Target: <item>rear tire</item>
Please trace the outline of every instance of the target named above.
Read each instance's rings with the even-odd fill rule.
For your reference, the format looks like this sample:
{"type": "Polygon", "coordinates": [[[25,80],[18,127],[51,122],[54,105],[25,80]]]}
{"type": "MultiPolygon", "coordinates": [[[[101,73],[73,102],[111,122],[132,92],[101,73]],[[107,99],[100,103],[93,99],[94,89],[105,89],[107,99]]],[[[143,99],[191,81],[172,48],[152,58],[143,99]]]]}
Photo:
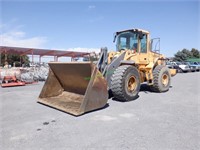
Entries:
{"type": "Polygon", "coordinates": [[[140,89],[140,79],[138,70],[136,67],[129,65],[122,65],[124,66],[119,66],[114,72],[111,78],[111,87],[112,93],[114,97],[115,98],[120,101],[130,101],[135,99],[138,98],[138,94],[140,89]]]}
{"type": "Polygon", "coordinates": [[[165,66],[158,65],[158,67],[157,65],[153,71],[153,85],[151,86],[151,90],[155,92],[165,92],[169,90],[170,85],[171,81],[171,77],[169,69],[165,66]]]}

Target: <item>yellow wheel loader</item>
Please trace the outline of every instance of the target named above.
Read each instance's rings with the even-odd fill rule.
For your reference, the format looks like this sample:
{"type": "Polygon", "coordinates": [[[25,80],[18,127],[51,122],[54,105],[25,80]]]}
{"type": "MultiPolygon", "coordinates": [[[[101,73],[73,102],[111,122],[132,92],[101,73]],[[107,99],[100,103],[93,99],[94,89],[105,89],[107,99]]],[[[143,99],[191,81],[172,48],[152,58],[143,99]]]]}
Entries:
{"type": "Polygon", "coordinates": [[[52,107],[76,116],[98,109],[102,108],[107,104],[108,98],[108,91],[112,94],[114,98],[120,101],[129,101],[137,99],[141,83],[146,82],[154,92],[165,92],[169,90],[172,76],[176,74],[176,70],[167,68],[165,64],[166,60],[163,55],[152,51],[152,40],[150,38],[149,32],[141,29],[132,29],[116,32],[114,39],[116,43],[116,51],[112,52],[107,52],[107,48],[102,48],[98,63],[88,62],[72,62],[68,63],[54,62],[49,63],[50,70],[49,75],[39,96],[38,102],[52,107]]]}

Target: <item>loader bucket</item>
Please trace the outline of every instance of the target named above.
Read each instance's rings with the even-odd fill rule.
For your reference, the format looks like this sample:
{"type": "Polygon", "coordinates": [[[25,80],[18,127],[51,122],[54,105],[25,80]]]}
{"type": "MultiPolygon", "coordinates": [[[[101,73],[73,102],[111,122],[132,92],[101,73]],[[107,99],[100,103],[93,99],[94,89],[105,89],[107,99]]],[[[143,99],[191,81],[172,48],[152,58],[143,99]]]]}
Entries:
{"type": "Polygon", "coordinates": [[[48,77],[39,96],[38,102],[52,107],[57,109],[71,114],[77,116],[87,112],[101,108],[105,106],[108,100],[107,83],[106,81],[95,65],[89,62],[85,63],[85,62],[79,63],[81,62],[65,63],[56,62],[52,62],[48,64],[50,68],[48,77]]]}

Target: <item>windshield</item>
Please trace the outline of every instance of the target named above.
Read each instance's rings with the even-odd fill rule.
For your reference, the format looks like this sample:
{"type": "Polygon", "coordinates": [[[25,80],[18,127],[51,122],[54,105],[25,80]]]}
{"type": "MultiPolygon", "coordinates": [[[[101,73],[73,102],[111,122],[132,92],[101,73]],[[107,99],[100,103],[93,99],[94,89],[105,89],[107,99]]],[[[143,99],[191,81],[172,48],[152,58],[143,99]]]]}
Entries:
{"type": "Polygon", "coordinates": [[[137,52],[137,47],[138,43],[137,34],[132,32],[124,32],[120,34],[119,34],[117,38],[117,42],[116,47],[117,51],[124,49],[129,49],[136,50],[137,52]]]}
{"type": "Polygon", "coordinates": [[[188,62],[188,64],[193,65],[194,65],[194,62],[188,62]]]}

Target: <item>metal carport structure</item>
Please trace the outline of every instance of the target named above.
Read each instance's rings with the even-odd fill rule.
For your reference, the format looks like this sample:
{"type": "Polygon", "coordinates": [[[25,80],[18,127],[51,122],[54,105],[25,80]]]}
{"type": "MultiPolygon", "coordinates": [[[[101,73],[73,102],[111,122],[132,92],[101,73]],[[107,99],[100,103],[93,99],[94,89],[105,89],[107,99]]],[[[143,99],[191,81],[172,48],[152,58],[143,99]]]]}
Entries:
{"type": "MultiPolygon", "coordinates": [[[[32,55],[32,62],[34,62],[34,55],[38,55],[39,57],[39,62],[41,62],[41,58],[44,56],[54,56],[54,61],[58,61],[58,58],[61,57],[71,57],[72,61],[74,59],[72,58],[78,57],[82,57],[86,55],[87,55],[91,54],[87,52],[80,52],[70,51],[58,50],[52,49],[54,50],[46,49],[30,48],[17,47],[1,46],[0,47],[0,54],[5,54],[5,57],[7,57],[7,54],[17,54],[21,56],[26,55],[32,55]]],[[[1,64],[1,60],[0,62],[1,64]]]]}

